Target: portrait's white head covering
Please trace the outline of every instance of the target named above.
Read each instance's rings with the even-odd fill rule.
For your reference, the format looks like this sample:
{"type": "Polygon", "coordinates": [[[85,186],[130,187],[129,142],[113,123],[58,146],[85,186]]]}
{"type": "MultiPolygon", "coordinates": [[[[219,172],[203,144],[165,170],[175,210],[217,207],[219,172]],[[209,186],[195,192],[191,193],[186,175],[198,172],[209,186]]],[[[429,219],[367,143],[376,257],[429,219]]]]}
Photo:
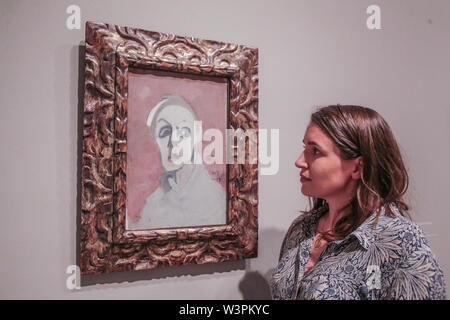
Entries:
{"type": "Polygon", "coordinates": [[[161,99],[157,104],[150,112],[148,116],[146,121],[146,125],[150,128],[150,132],[153,138],[155,135],[155,121],[162,110],[166,107],[171,105],[175,105],[183,107],[187,109],[192,115],[195,121],[197,118],[195,113],[190,105],[183,97],[176,95],[164,95],[161,99]]]}

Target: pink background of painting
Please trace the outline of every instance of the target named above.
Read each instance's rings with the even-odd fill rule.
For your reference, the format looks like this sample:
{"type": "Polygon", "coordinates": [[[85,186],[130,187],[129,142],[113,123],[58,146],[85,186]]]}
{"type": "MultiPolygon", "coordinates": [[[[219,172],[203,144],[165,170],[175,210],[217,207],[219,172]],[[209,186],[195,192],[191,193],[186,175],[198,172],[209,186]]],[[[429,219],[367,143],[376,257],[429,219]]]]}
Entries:
{"type": "MultiPolygon", "coordinates": [[[[169,94],[181,95],[190,104],[197,116],[202,122],[203,133],[209,128],[219,129],[225,138],[225,133],[227,118],[227,79],[188,75],[165,72],[144,70],[131,70],[128,76],[128,114],[127,137],[127,219],[137,220],[148,196],[158,188],[160,184],[159,180],[163,170],[161,164],[159,150],[150,133],[145,121],[150,111],[160,100],[162,96],[169,94]]],[[[210,175],[226,189],[226,164],[204,165],[210,175]]],[[[203,141],[203,148],[211,142],[203,141]]],[[[225,140],[223,152],[225,158],[225,140]]]]}

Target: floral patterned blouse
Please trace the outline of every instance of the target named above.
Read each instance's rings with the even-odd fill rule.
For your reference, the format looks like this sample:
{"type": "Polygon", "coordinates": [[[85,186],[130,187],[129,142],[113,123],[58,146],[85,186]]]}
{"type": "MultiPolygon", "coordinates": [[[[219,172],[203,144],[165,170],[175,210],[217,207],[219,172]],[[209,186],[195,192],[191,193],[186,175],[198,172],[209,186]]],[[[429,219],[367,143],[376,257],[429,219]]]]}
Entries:
{"type": "Polygon", "coordinates": [[[304,275],[305,267],[308,260],[319,218],[327,211],[326,207],[300,216],[293,222],[286,235],[281,248],[279,263],[273,275],[271,282],[272,298],[277,299],[344,299],[348,300],[359,299],[446,299],[445,284],[443,273],[424,233],[416,224],[403,217],[396,206],[391,204],[390,208],[396,214],[395,218],[386,216],[383,208],[376,225],[373,229],[376,214],[372,214],[355,230],[342,240],[329,242],[314,267],[304,275]]]}

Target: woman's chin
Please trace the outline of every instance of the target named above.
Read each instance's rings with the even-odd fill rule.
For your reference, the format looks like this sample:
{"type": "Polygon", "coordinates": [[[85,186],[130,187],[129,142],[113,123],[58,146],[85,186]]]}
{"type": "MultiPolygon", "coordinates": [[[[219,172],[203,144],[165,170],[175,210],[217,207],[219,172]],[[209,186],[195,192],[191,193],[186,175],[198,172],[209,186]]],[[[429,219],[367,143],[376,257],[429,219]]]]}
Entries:
{"type": "Polygon", "coordinates": [[[301,188],[301,193],[305,196],[316,198],[319,198],[320,196],[312,190],[311,189],[310,187],[303,184],[301,188]]]}
{"type": "Polygon", "coordinates": [[[311,197],[312,196],[310,192],[307,187],[304,186],[306,185],[302,185],[301,190],[301,192],[303,195],[311,197]]]}

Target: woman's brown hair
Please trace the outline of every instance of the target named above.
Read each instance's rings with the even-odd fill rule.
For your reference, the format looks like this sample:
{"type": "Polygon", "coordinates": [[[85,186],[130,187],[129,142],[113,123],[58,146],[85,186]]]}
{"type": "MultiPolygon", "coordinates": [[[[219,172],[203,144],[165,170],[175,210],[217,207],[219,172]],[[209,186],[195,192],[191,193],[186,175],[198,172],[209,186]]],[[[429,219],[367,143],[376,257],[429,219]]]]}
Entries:
{"type": "MultiPolygon", "coordinates": [[[[350,105],[333,105],[320,108],[311,115],[311,123],[316,125],[329,136],[340,151],[341,158],[347,160],[361,157],[363,165],[361,176],[357,183],[352,200],[341,210],[350,209],[337,223],[333,231],[322,234],[323,238],[328,241],[334,239],[342,239],[353,231],[367,218],[373,213],[377,212],[376,222],[381,211],[376,211],[384,207],[386,215],[395,216],[389,205],[395,204],[402,215],[407,214],[408,206],[402,199],[408,187],[408,176],[398,145],[390,128],[386,121],[374,110],[366,107],[350,105]]],[[[328,205],[324,199],[312,198],[312,209],[304,213],[309,213],[328,205]]]]}

